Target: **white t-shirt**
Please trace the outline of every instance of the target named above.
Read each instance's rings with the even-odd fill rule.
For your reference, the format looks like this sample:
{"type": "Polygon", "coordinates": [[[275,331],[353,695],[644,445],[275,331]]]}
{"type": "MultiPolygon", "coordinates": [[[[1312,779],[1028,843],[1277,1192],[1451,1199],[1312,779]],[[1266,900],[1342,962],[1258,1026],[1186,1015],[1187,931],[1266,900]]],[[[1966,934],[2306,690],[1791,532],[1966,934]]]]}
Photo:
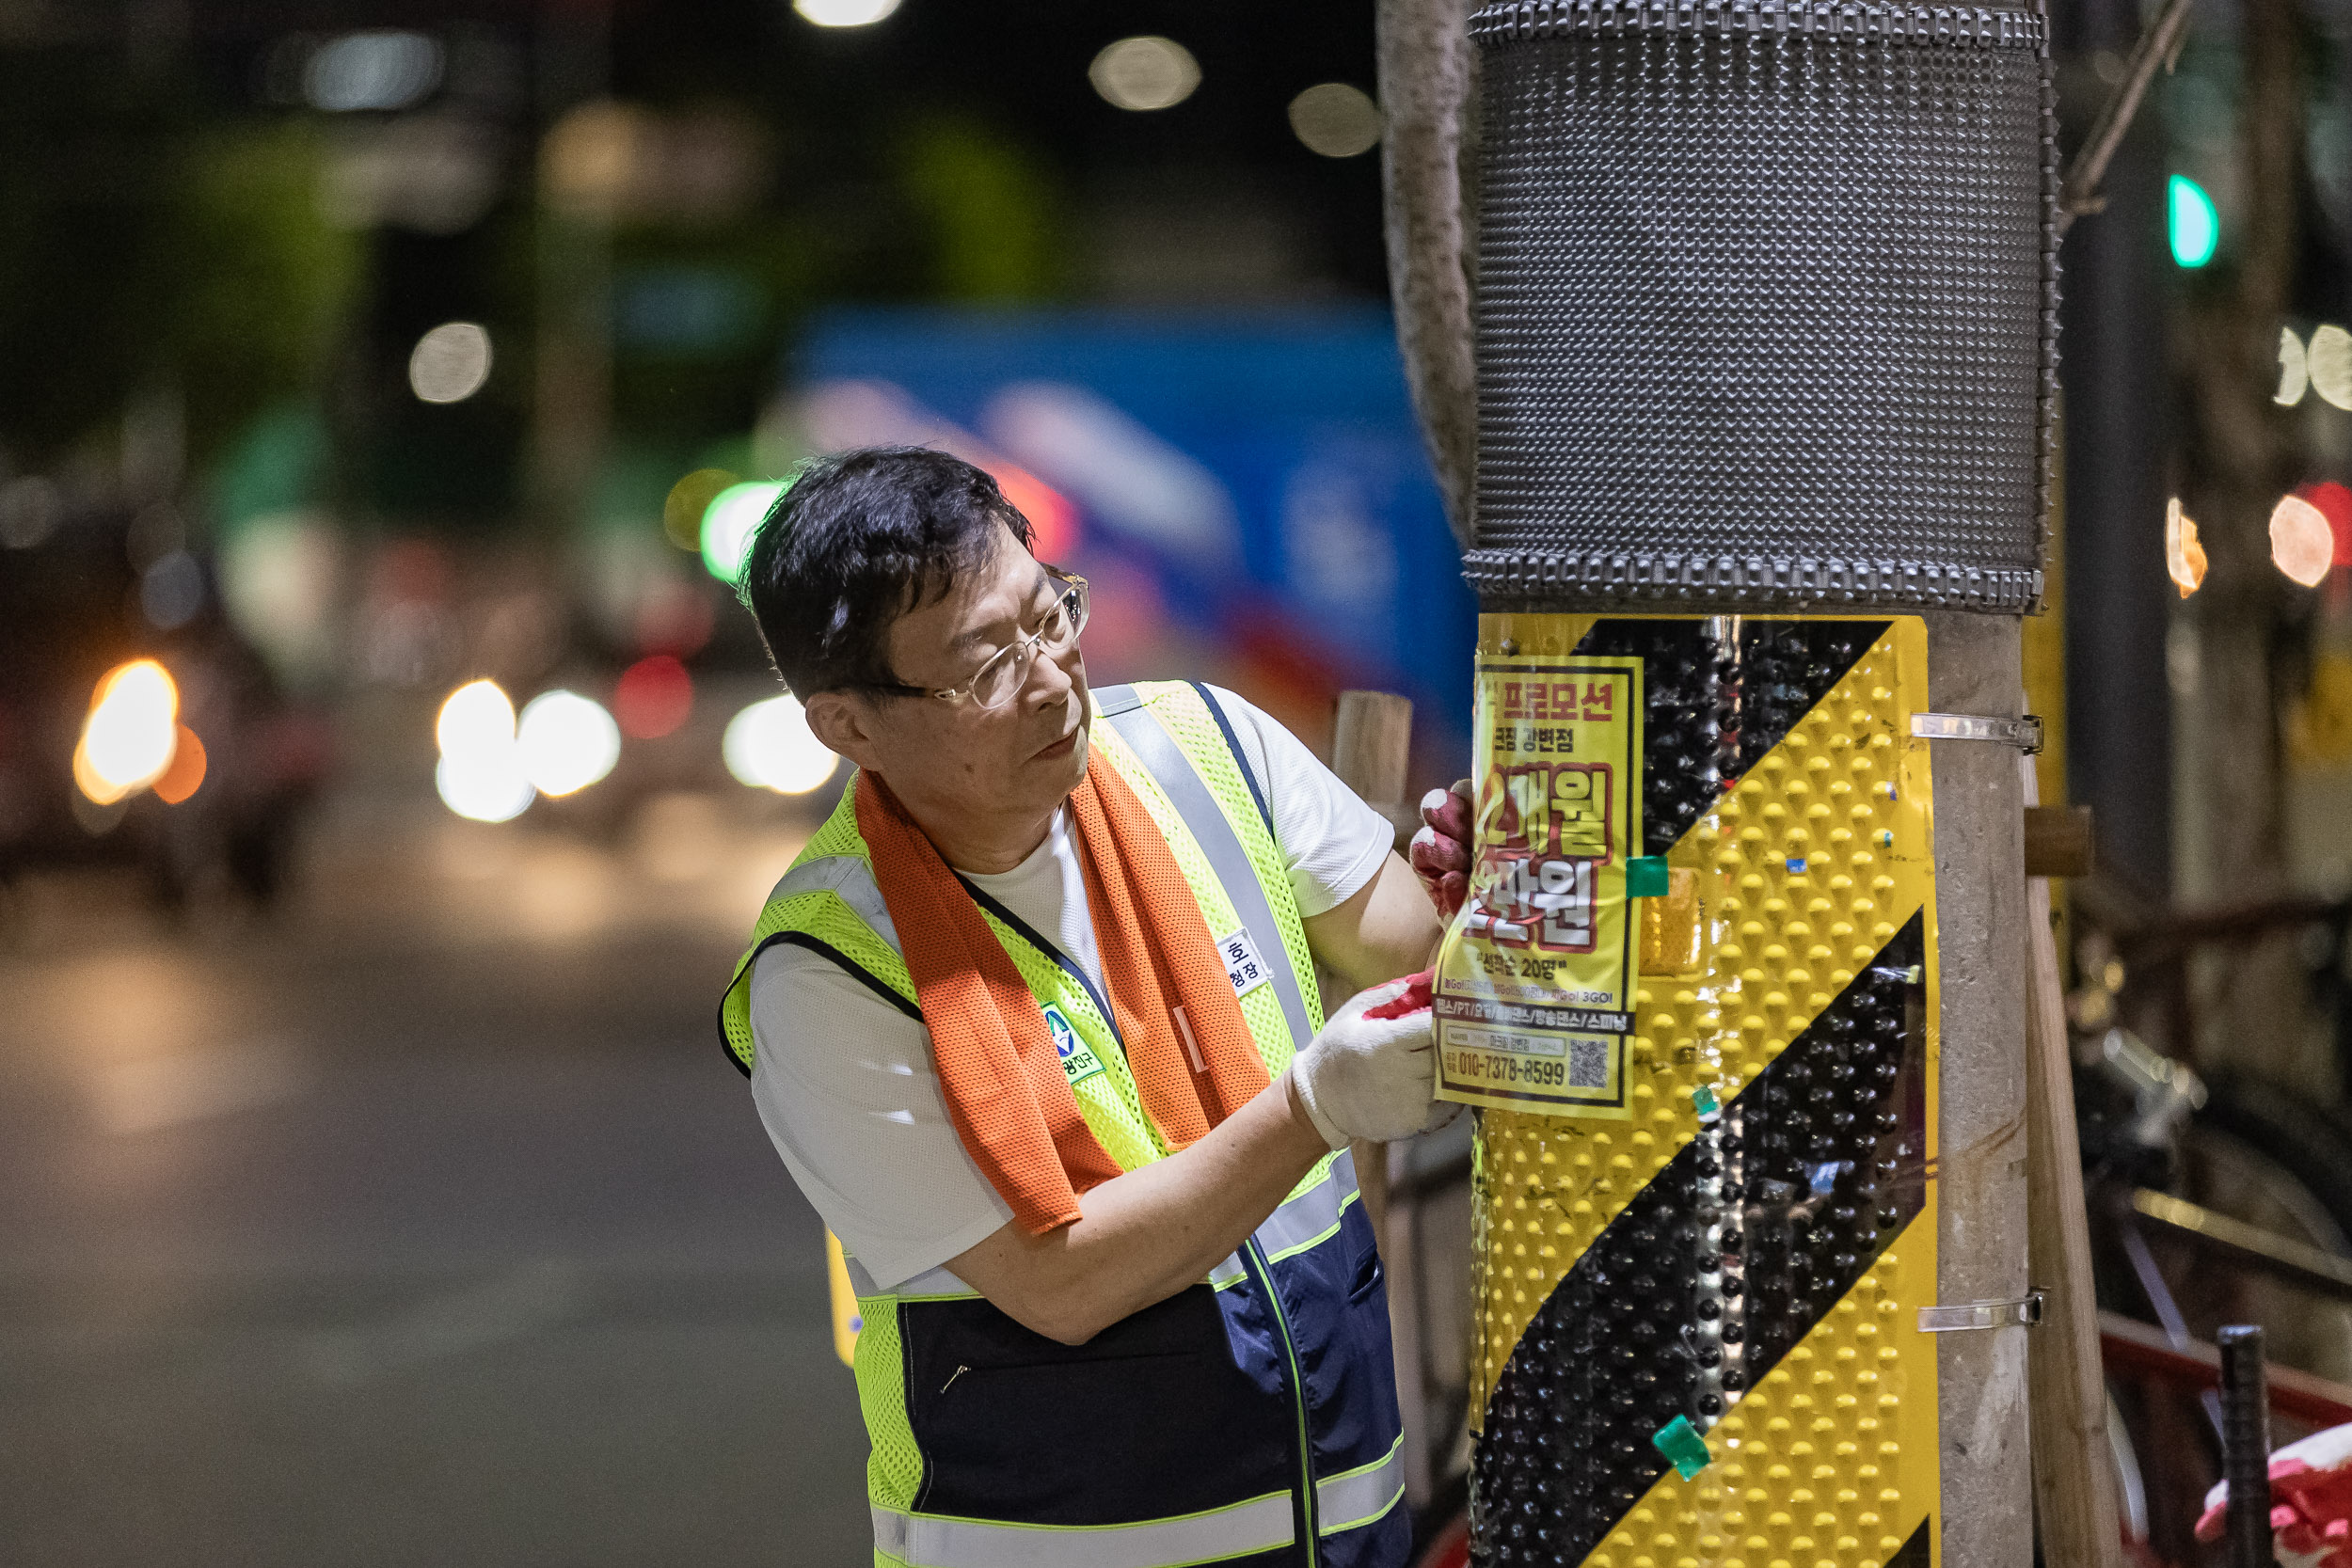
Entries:
{"type": "MultiPolygon", "coordinates": [[[[763,1123],[805,1196],[882,1288],[943,1264],[1002,1227],[1013,1215],[964,1148],[950,1120],[932,1061],[929,1031],[824,956],[792,944],[776,944],[755,960],[748,1004],[757,1050],[751,1088],[763,1123]]],[[[1392,845],[1391,825],[1361,801],[1278,721],[1232,693],[1211,688],[1268,803],[1301,916],[1318,915],[1343,902],[1373,879],[1392,845]]],[[[1101,972],[1075,837],[1064,806],[1043,843],[1013,870],[970,879],[1049,940],[1101,986],[1101,972]]]]}

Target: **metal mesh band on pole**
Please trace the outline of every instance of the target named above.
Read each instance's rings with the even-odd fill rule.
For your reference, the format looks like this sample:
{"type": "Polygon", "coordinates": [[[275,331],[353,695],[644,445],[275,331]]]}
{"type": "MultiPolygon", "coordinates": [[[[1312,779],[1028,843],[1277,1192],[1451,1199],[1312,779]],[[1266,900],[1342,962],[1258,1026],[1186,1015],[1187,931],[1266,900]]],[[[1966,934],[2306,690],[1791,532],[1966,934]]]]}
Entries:
{"type": "Polygon", "coordinates": [[[1965,609],[2016,612],[2037,603],[2055,382],[2055,159],[2044,29],[2029,11],[1871,4],[1526,4],[1484,8],[1470,24],[1484,57],[1477,319],[1479,405],[1475,543],[1466,571],[1489,610],[1547,603],[1658,609],[1965,609]]]}

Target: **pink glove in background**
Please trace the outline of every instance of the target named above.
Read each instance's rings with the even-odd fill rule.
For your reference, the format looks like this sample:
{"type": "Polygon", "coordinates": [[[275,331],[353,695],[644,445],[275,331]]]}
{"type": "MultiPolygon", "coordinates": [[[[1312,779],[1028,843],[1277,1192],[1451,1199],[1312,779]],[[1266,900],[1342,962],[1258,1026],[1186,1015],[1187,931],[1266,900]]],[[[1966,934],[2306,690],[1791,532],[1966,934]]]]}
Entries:
{"type": "MultiPolygon", "coordinates": [[[[2272,1494],[2271,1523],[2278,1560],[2305,1568],[2352,1568],[2352,1424],[2325,1430],[2274,1451],[2268,1464],[2272,1494]]],[[[2227,1483],[2218,1483],[2206,1495],[2204,1511],[2194,1530],[2198,1541],[2211,1543],[2223,1538],[2227,1483]]]]}
{"type": "Polygon", "coordinates": [[[1423,824],[1408,844],[1408,859],[1442,918],[1450,922],[1459,911],[1467,895],[1467,874],[1470,868],[1472,833],[1470,782],[1463,779],[1450,790],[1431,790],[1419,804],[1423,824]]]}

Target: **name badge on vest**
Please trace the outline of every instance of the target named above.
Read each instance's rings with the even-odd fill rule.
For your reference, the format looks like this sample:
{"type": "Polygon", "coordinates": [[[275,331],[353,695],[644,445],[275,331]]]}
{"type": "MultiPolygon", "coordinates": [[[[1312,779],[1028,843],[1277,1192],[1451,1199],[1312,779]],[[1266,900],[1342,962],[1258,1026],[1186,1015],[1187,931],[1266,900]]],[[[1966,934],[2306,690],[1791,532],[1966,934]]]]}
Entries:
{"type": "Polygon", "coordinates": [[[1261,960],[1246,927],[1218,941],[1217,945],[1237,998],[1248,994],[1262,986],[1270,983],[1272,976],[1261,960]]]}
{"type": "Polygon", "coordinates": [[[1048,1003],[1041,1009],[1054,1045],[1068,1080],[1073,1087],[1087,1079],[1103,1073],[1105,1069],[1089,1047],[1080,1038],[1057,1004],[1048,1003]]]}

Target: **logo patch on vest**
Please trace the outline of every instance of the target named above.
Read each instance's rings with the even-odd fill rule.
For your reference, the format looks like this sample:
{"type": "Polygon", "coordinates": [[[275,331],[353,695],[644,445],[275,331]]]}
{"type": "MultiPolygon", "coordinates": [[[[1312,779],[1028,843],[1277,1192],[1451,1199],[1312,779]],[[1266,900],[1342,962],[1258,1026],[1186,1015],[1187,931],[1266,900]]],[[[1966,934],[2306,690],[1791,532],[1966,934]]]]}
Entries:
{"type": "Polygon", "coordinates": [[[1073,1087],[1087,1079],[1103,1073],[1105,1069],[1089,1047],[1080,1037],[1057,1005],[1048,1003],[1041,1009],[1053,1042],[1068,1081],[1073,1087]]]}
{"type": "Polygon", "coordinates": [[[1272,977],[1260,959],[1247,927],[1219,941],[1217,945],[1237,998],[1247,995],[1261,986],[1270,983],[1272,977]]]}

